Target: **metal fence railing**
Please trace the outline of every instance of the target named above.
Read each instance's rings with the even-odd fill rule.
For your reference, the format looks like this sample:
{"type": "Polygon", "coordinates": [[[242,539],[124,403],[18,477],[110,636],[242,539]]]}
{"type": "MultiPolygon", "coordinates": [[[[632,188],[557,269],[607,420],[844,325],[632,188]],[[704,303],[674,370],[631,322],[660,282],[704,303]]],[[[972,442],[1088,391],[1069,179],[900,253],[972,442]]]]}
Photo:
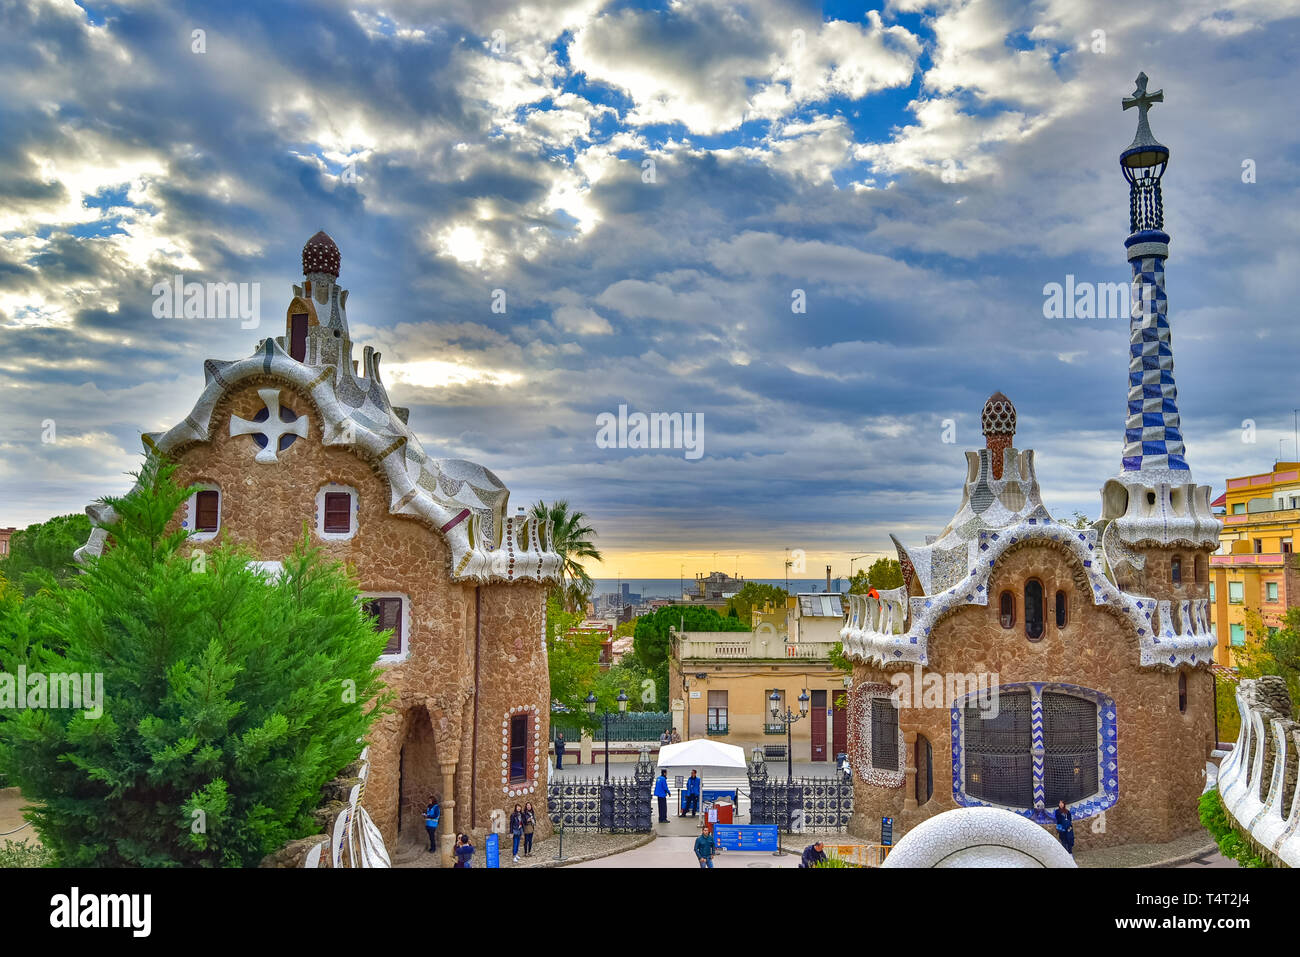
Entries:
{"type": "Polygon", "coordinates": [[[808,831],[843,832],[847,830],[853,810],[853,785],[846,777],[822,778],[797,778],[793,781],[760,779],[750,776],[750,819],[752,824],[775,825],[788,834],[808,831]]]}
{"type": "Polygon", "coordinates": [[[647,776],[613,779],[607,784],[601,779],[564,779],[548,784],[547,807],[549,816],[553,824],[566,830],[596,830],[617,833],[647,833],[652,830],[651,785],[647,776]]]}
{"type": "MultiPolygon", "coordinates": [[[[667,712],[627,712],[609,716],[609,736],[611,741],[657,743],[665,730],[672,727],[672,714],[667,712]]],[[[569,715],[558,713],[552,715],[550,739],[554,741],[557,732],[563,732],[567,745],[575,745],[581,734],[581,725],[569,715]]],[[[604,716],[599,713],[596,717],[596,727],[591,732],[593,739],[604,740],[604,716]]]]}

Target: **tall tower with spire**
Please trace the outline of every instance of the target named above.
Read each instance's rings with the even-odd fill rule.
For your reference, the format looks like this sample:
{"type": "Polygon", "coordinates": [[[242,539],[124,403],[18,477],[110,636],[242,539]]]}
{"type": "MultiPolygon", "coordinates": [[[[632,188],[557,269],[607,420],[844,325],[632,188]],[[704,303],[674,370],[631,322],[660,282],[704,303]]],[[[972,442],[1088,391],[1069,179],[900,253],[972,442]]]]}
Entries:
{"type": "Polygon", "coordinates": [[[1179,599],[1202,598],[1208,593],[1208,554],[1217,547],[1221,526],[1209,507],[1210,487],[1196,484],[1188,464],[1179,411],[1165,279],[1170,237],[1165,231],[1161,183],[1171,152],[1152,135],[1148,113],[1154,104],[1163,102],[1163,91],[1148,92],[1146,73],[1139,73],[1133,94],[1121,100],[1123,109],[1137,108],[1139,125],[1132,143],[1120,154],[1120,166],[1130,190],[1130,232],[1125,245],[1132,273],[1127,416],[1120,472],[1103,486],[1103,543],[1113,574],[1122,588],[1157,598],[1179,599]]]}

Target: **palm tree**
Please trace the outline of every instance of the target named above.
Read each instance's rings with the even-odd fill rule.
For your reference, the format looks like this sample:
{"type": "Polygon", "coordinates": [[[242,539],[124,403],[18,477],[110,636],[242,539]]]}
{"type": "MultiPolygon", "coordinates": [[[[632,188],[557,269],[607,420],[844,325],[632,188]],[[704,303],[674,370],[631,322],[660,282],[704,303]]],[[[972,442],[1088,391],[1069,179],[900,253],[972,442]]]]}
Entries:
{"type": "Polygon", "coordinates": [[[567,501],[557,501],[548,506],[545,502],[537,502],[532,509],[532,517],[540,523],[550,522],[552,527],[551,548],[562,557],[562,573],[561,590],[566,610],[575,611],[584,607],[594,588],[594,583],[582,563],[581,559],[600,560],[601,554],[590,541],[596,534],[592,527],[586,524],[586,516],[579,510],[570,511],[567,501]]]}

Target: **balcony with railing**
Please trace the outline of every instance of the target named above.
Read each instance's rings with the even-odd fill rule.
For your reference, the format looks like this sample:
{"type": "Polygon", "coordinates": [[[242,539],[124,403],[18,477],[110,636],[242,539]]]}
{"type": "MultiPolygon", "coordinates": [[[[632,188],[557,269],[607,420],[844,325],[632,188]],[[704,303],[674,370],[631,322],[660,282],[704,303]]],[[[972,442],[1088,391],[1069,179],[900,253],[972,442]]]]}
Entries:
{"type": "Polygon", "coordinates": [[[828,641],[790,642],[777,636],[739,633],[687,633],[674,636],[680,661],[697,660],[721,661],[734,660],[754,660],[827,661],[835,643],[828,641]]]}

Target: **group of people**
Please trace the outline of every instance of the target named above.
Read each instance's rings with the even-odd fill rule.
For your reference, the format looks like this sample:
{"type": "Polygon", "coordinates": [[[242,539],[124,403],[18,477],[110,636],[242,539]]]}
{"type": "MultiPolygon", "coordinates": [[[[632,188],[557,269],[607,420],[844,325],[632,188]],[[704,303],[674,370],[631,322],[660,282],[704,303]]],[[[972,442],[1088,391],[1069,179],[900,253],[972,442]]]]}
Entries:
{"type": "Polygon", "coordinates": [[[659,741],[661,747],[670,744],[680,743],[681,739],[680,735],[675,728],[667,728],[661,735],[659,741]]]}
{"type": "Polygon", "coordinates": [[[516,804],[510,819],[510,827],[513,843],[513,863],[520,863],[519,855],[521,838],[523,839],[525,857],[531,856],[536,822],[536,816],[532,803],[528,802],[524,805],[516,804]]]}
{"type": "MultiPolygon", "coordinates": [[[[440,825],[441,811],[438,795],[430,795],[425,813],[425,825],[429,840],[428,853],[437,853],[437,832],[440,825]]],[[[469,868],[475,849],[467,834],[459,833],[453,849],[455,860],[453,868],[469,868]]],[[[516,851],[519,842],[516,838],[516,851]]],[[[531,845],[531,836],[528,843],[531,845]]]]}
{"type": "MultiPolygon", "coordinates": [[[[522,839],[525,857],[531,856],[536,824],[536,815],[532,802],[522,805],[516,804],[510,819],[510,829],[513,841],[513,862],[520,863],[520,844],[522,839]]],[[[437,849],[437,831],[440,824],[441,807],[437,795],[431,795],[425,813],[425,825],[429,840],[428,853],[435,853],[437,849]]],[[[453,866],[459,868],[469,868],[475,849],[468,836],[462,833],[458,835],[453,851],[456,859],[453,866]]]]}

